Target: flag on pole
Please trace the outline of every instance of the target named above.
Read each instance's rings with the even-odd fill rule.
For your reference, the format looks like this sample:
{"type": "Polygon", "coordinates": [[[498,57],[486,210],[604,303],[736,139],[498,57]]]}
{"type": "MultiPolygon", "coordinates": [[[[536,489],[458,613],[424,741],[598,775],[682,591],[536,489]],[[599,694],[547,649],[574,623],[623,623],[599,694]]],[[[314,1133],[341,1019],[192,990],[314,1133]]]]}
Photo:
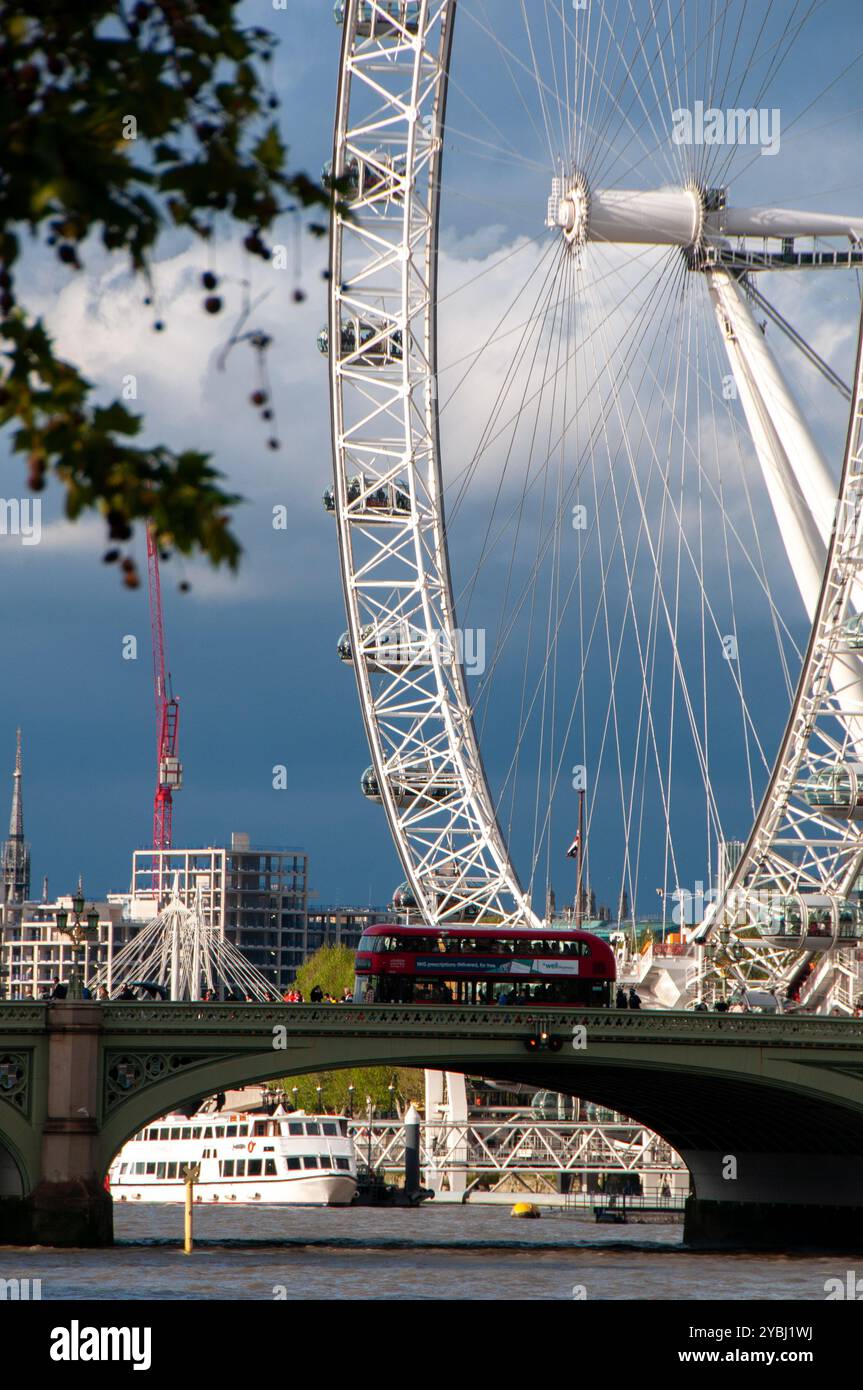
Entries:
{"type": "Polygon", "coordinates": [[[581,834],[579,830],[566,852],[567,857],[576,858],[579,856],[581,847],[581,834]]]}

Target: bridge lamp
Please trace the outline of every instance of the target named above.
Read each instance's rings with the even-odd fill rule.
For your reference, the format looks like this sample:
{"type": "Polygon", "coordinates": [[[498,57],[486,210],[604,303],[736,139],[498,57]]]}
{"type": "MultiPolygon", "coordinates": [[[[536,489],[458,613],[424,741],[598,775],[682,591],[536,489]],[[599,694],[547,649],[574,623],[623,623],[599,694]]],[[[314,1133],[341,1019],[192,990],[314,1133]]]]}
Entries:
{"type": "Polygon", "coordinates": [[[321,1085],[316,1085],[316,1089],[317,1107],[318,1113],[322,1113],[322,1089],[321,1085]]]}
{"type": "Polygon", "coordinates": [[[393,1083],[388,1084],[389,1100],[389,1116],[391,1119],[395,1117],[394,1102],[394,1095],[395,1087],[393,1083]]]}
{"type": "Polygon", "coordinates": [[[293,1085],[292,1090],[293,1104],[295,1111],[298,1107],[298,1087],[293,1085]]]}
{"type": "Polygon", "coordinates": [[[69,925],[69,912],[60,908],[55,915],[55,923],[57,930],[69,937],[73,948],[73,965],[69,980],[67,997],[72,1000],[82,1000],[84,996],[83,978],[80,967],[80,953],[85,944],[98,938],[99,915],[93,907],[86,915],[86,920],[82,920],[85,903],[82,893],[78,892],[72,900],[74,922],[69,925]]]}
{"type": "Polygon", "coordinates": [[[353,1112],[354,1092],[355,1088],[353,1084],[348,1084],[348,1106],[349,1118],[353,1119],[353,1112]]]}

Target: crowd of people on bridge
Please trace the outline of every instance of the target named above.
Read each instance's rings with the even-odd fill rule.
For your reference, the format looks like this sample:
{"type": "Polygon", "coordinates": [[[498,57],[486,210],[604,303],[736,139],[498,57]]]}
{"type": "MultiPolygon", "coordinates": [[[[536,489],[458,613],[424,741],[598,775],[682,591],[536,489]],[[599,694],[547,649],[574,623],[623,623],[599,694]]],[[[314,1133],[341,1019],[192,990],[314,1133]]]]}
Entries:
{"type": "MultiPolygon", "coordinates": [[[[351,1003],[353,998],[352,992],[348,987],[344,988],[342,995],[338,998],[328,991],[324,990],[320,984],[316,984],[311,989],[308,1002],[314,1004],[325,1003],[323,1004],[351,1003]]],[[[281,995],[284,1003],[306,1003],[302,991],[291,986],[281,995]]]]}

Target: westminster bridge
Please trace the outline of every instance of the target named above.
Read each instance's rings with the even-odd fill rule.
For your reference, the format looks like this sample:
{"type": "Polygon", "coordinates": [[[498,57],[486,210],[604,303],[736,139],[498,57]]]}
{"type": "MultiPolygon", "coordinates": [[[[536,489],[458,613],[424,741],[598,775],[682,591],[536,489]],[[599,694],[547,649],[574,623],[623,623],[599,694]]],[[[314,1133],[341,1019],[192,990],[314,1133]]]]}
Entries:
{"type": "Polygon", "coordinates": [[[688,1201],[683,1239],[692,1246],[863,1250],[863,1022],[846,1018],[661,1011],[484,1009],[441,1006],[275,1005],[57,1002],[43,1004],[0,1002],[0,1244],[106,1245],[112,1241],[112,1202],[103,1180],[122,1143],[151,1120],[219,1090],[315,1071],[374,1065],[398,1065],[470,1073],[503,1082],[522,1082],[598,1103],[631,1117],[664,1137],[689,1166],[694,1194],[688,1201]]]}

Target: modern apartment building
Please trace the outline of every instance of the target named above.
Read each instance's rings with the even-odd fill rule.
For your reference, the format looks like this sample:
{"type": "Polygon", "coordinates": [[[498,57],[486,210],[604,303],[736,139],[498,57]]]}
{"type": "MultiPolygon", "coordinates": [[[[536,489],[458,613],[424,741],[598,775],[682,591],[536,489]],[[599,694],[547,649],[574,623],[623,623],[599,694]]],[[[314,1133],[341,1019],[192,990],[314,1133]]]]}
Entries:
{"type": "Polygon", "coordinates": [[[312,954],[321,947],[327,945],[344,945],[355,951],[363,931],[367,925],[395,922],[398,918],[391,908],[339,906],[316,906],[308,913],[308,953],[312,954]]]}
{"type": "MultiPolygon", "coordinates": [[[[190,906],[198,895],[205,920],[225,935],[269,979],[283,989],[289,984],[308,953],[308,857],[301,849],[252,846],[248,834],[234,832],[229,846],[134,851],[131,896],[127,899],[126,914],[131,922],[140,924],[157,915],[176,883],[180,898],[190,906]]],[[[110,895],[109,901],[121,900],[119,895],[110,895]]]]}
{"type": "MultiPolygon", "coordinates": [[[[64,895],[53,901],[28,901],[16,905],[14,912],[4,911],[0,944],[0,996],[18,1000],[38,1000],[58,980],[68,982],[74,961],[74,949],[68,936],[58,931],[55,924],[57,911],[64,909],[72,921],[73,895],[64,895]]],[[[107,962],[111,953],[116,953],[128,939],[132,928],[124,918],[120,903],[86,901],[88,910],[93,908],[99,915],[98,938],[81,949],[81,961],[85,979],[107,962]]]]}

